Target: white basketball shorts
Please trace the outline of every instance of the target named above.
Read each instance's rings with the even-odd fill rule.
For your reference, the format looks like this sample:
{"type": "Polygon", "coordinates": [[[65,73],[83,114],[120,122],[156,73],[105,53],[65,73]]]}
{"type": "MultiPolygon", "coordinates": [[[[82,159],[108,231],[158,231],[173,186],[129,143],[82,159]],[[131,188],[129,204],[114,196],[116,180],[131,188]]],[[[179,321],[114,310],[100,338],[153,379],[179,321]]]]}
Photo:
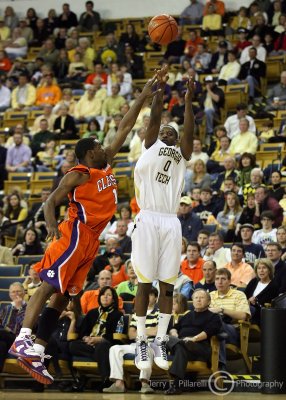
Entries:
{"type": "Polygon", "coordinates": [[[132,252],[131,257],[133,266],[139,282],[146,283],[150,283],[157,279],[163,282],[174,284],[178,276],[180,266],[181,252],[182,234],[181,225],[176,215],[170,214],[164,214],[156,212],[141,210],[135,218],[135,226],[131,236],[132,240],[132,252]]]}

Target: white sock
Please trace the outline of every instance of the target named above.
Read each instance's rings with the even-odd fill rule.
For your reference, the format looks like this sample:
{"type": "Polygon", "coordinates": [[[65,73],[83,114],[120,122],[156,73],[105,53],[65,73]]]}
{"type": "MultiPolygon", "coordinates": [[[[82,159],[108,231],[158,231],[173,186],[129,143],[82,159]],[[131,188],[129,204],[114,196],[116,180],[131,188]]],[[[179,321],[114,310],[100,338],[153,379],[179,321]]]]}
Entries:
{"type": "Polygon", "coordinates": [[[27,336],[31,336],[32,334],[32,330],[29,328],[21,328],[21,329],[18,336],[21,337],[27,336]]]}
{"type": "Polygon", "coordinates": [[[158,328],[156,338],[161,338],[165,336],[167,332],[169,324],[171,318],[171,314],[159,313],[158,328]]]}
{"type": "Polygon", "coordinates": [[[34,351],[40,355],[45,353],[45,347],[43,345],[39,344],[34,343],[36,344],[33,345],[33,349],[36,350],[34,351]]]}
{"type": "Polygon", "coordinates": [[[146,329],[145,325],[146,321],[146,316],[137,316],[137,336],[142,336],[146,337],[146,329]]]}

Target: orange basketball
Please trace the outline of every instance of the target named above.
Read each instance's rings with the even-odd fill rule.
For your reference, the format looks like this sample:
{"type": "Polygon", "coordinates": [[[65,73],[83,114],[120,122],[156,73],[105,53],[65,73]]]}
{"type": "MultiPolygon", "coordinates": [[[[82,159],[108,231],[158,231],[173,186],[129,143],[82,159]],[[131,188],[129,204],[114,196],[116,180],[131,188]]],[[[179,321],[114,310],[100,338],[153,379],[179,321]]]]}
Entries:
{"type": "Polygon", "coordinates": [[[149,35],[153,42],[163,45],[166,45],[175,40],[178,34],[178,25],[173,17],[166,14],[164,14],[157,16],[153,17],[149,23],[148,27],[148,31],[149,35]]]}

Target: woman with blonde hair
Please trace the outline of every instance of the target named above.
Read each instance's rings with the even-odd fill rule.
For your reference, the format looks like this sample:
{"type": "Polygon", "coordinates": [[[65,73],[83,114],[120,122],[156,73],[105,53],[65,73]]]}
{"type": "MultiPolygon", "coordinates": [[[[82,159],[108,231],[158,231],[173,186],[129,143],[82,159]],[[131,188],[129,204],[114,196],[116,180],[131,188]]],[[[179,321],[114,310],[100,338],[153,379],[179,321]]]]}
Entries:
{"type": "Polygon", "coordinates": [[[260,324],[260,312],[261,308],[267,303],[271,303],[272,299],[279,295],[279,287],[274,279],[274,267],[272,262],[267,258],[261,258],[256,260],[254,268],[256,275],[248,284],[245,289],[245,294],[248,300],[250,307],[252,318],[252,323],[260,324]]]}
{"type": "Polygon", "coordinates": [[[206,164],[200,159],[199,159],[194,162],[193,171],[193,173],[189,175],[186,176],[185,183],[185,187],[184,192],[190,193],[192,189],[197,188],[210,187],[211,185],[211,180],[210,176],[206,171],[206,164]]]}
{"type": "Polygon", "coordinates": [[[217,221],[219,224],[225,239],[225,241],[231,242],[233,239],[236,225],[238,222],[242,212],[242,208],[240,204],[238,195],[233,192],[229,192],[226,196],[225,203],[223,211],[220,211],[217,216],[217,221]]]}

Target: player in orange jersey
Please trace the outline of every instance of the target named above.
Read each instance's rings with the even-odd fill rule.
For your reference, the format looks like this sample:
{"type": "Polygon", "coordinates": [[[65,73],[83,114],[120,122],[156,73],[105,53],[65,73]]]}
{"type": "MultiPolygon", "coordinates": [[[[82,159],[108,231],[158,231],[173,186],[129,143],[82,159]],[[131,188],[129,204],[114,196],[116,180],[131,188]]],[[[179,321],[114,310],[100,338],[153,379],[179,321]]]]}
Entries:
{"type": "Polygon", "coordinates": [[[74,151],[80,163],[75,167],[70,169],[61,181],[58,187],[50,196],[46,202],[44,210],[48,234],[47,238],[52,240],[42,260],[35,267],[44,282],[31,298],[28,304],[22,328],[19,335],[9,350],[10,354],[18,357],[18,364],[37,380],[45,385],[53,382],[53,378],[48,372],[44,365],[45,347],[52,333],[56,327],[58,318],[67,305],[70,296],[79,293],[92,263],[97,253],[99,245],[99,236],[115,212],[117,201],[116,181],[110,166],[114,157],[122,146],[128,134],[132,130],[142,106],[148,97],[153,97],[157,92],[152,90],[157,78],[157,74],[152,79],[148,81],[139,97],[120,123],[117,134],[110,146],[104,149],[98,141],[91,138],[82,139],[78,141],[74,151]],[[68,220],[63,222],[58,226],[55,214],[55,209],[68,194],[69,200],[68,220]],[[35,343],[31,339],[32,330],[41,312],[42,313],[35,343]],[[47,307],[43,310],[46,302],[50,297],[50,301],[47,307]]]}

